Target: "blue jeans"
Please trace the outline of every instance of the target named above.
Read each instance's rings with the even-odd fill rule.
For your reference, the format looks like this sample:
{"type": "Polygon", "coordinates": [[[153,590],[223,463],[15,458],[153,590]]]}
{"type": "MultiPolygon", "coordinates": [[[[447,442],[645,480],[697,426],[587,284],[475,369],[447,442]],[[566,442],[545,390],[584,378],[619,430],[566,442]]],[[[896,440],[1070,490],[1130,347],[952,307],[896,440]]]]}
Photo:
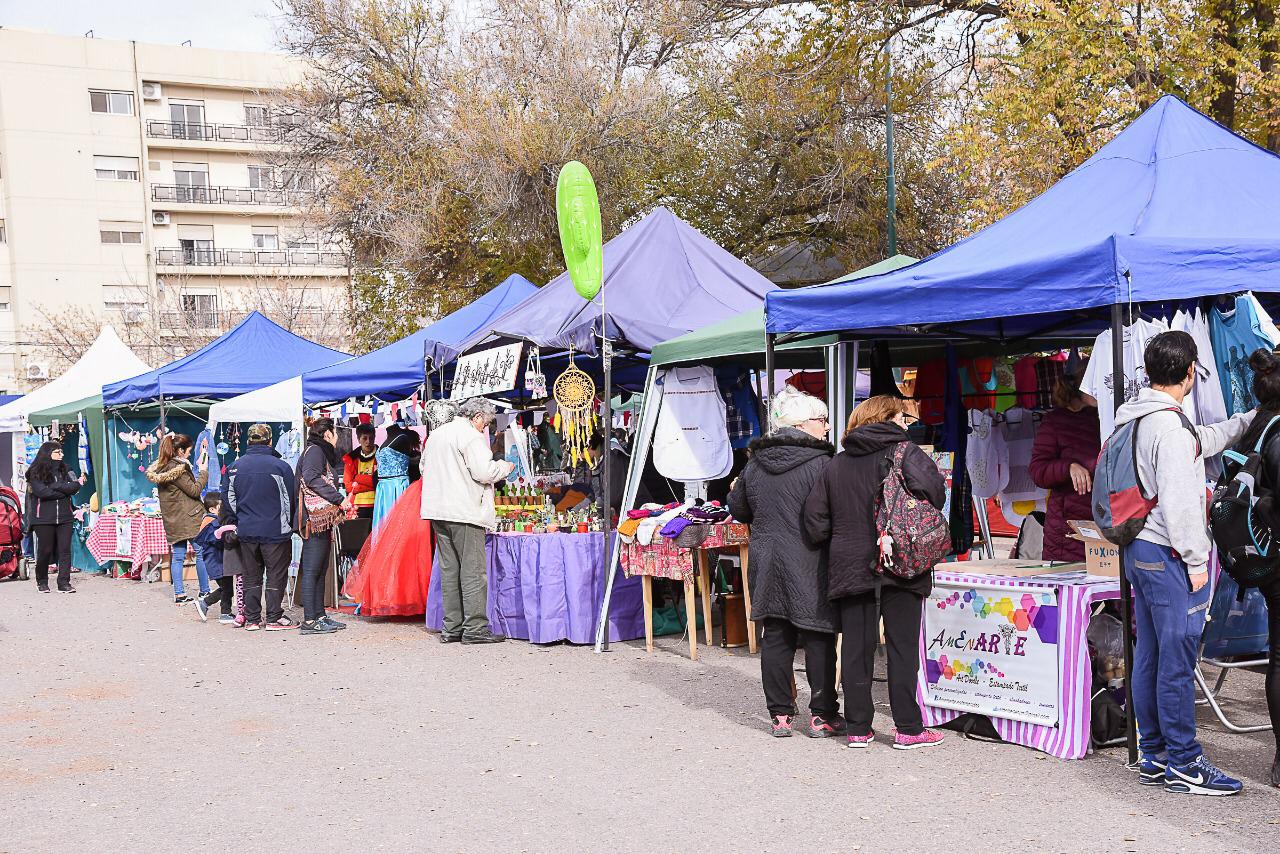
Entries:
{"type": "MultiPolygon", "coordinates": [[[[189,541],[182,541],[172,545],[171,560],[171,574],[174,596],[181,596],[185,594],[184,575],[183,565],[185,561],[189,541]]],[[[196,566],[201,596],[207,595],[210,591],[210,583],[204,563],[202,552],[198,545],[192,544],[196,555],[196,566]]]]}
{"type": "Polygon", "coordinates": [[[1167,755],[1169,762],[1180,767],[1197,759],[1203,752],[1196,738],[1194,667],[1208,609],[1211,584],[1192,593],[1186,566],[1171,548],[1137,540],[1124,549],[1124,570],[1132,586],[1134,613],[1137,632],[1132,679],[1134,710],[1139,736],[1139,747],[1143,756],[1156,758],[1167,755]]]}

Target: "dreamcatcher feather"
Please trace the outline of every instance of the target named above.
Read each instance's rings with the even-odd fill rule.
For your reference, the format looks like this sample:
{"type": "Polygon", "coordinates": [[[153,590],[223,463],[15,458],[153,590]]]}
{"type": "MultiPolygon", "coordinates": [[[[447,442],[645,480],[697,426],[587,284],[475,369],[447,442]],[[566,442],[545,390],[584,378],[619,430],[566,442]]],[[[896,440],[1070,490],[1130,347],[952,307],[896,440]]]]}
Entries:
{"type": "Polygon", "coordinates": [[[553,395],[558,407],[556,425],[562,435],[564,451],[573,466],[590,459],[588,453],[593,432],[599,421],[594,409],[596,389],[591,377],[576,366],[571,351],[569,368],[556,379],[553,389],[553,395]]]}

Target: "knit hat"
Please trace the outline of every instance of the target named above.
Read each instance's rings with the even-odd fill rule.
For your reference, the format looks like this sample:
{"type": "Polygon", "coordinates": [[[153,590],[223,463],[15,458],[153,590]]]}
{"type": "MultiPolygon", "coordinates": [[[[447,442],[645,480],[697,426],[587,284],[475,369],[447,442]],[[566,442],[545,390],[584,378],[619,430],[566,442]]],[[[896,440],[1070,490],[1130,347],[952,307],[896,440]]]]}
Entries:
{"type": "Polygon", "coordinates": [[[809,420],[826,418],[828,414],[827,404],[817,398],[787,385],[776,395],[772,407],[772,416],[774,424],[779,427],[795,427],[809,420]]]}
{"type": "Polygon", "coordinates": [[[264,423],[254,423],[248,430],[247,436],[249,443],[260,444],[270,444],[272,436],[272,431],[270,426],[264,423]]]}

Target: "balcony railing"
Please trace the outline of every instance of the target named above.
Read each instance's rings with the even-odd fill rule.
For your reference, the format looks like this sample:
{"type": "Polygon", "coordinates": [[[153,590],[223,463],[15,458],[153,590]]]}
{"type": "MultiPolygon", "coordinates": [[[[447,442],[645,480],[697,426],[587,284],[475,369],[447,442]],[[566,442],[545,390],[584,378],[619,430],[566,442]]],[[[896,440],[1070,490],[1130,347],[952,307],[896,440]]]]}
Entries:
{"type": "Polygon", "coordinates": [[[152,188],[152,199],[157,202],[207,204],[260,205],[268,206],[301,206],[313,195],[311,190],[264,188],[196,186],[154,184],[152,188]]]}
{"type": "MultiPolygon", "coordinates": [[[[159,321],[163,330],[195,330],[210,331],[228,328],[243,317],[243,312],[214,309],[194,309],[185,311],[165,311],[159,313],[159,321]]],[[[325,329],[333,323],[334,311],[322,309],[300,309],[291,313],[291,317],[286,318],[276,317],[277,322],[285,323],[291,330],[312,329],[325,329]]]]}
{"type": "Polygon", "coordinates": [[[147,133],[151,138],[182,140],[260,143],[279,143],[284,141],[290,129],[288,125],[263,126],[150,120],[147,123],[147,133]]]}
{"type": "Polygon", "coordinates": [[[334,251],[299,249],[289,250],[213,249],[186,249],[162,248],[156,250],[157,264],[161,266],[260,266],[264,267],[305,266],[346,267],[346,254],[334,251]]]}

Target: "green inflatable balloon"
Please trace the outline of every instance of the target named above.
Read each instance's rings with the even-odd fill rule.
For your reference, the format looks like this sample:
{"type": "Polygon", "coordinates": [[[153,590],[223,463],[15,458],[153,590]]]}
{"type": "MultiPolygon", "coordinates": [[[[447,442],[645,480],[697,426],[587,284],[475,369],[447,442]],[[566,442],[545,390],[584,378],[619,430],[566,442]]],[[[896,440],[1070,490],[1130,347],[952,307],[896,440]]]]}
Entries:
{"type": "Polygon", "coordinates": [[[602,286],[603,276],[602,228],[597,191],[590,172],[585,165],[577,161],[570,161],[563,166],[558,177],[556,200],[559,231],[566,266],[575,289],[584,299],[591,300],[598,294],[602,286]]]}

